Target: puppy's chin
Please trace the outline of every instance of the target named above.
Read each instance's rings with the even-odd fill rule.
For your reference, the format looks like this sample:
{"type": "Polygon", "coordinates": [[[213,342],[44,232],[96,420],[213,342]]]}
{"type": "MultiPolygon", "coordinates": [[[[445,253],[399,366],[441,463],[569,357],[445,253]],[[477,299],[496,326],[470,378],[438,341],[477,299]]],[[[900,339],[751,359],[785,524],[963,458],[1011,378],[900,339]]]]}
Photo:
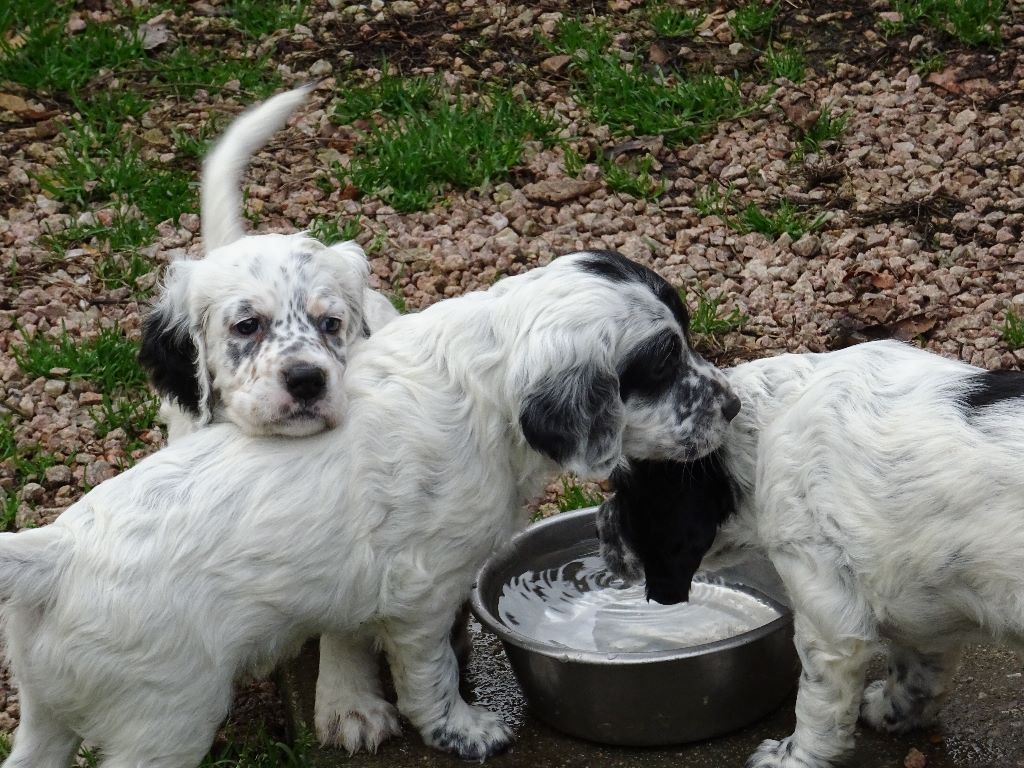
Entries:
{"type": "Polygon", "coordinates": [[[341,421],[341,414],[343,409],[323,403],[305,407],[292,403],[290,407],[279,407],[273,413],[268,413],[266,408],[244,408],[237,402],[224,409],[222,418],[233,423],[249,436],[260,437],[272,436],[305,437],[335,428],[341,421]]]}
{"type": "Polygon", "coordinates": [[[305,437],[334,428],[338,423],[321,415],[307,415],[302,414],[266,425],[264,434],[270,434],[291,437],[305,437]]]}

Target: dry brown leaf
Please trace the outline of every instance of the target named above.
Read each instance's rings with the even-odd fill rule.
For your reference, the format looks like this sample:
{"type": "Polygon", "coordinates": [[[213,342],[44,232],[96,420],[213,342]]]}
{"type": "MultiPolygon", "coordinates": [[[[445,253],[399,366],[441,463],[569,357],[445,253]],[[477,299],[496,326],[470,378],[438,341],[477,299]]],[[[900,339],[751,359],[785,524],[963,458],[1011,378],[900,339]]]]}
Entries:
{"type": "Polygon", "coordinates": [[[871,278],[871,284],[876,288],[882,290],[893,288],[896,284],[895,278],[891,273],[887,273],[874,274],[871,278]]]}
{"type": "Polygon", "coordinates": [[[949,67],[940,72],[934,72],[928,75],[927,82],[942,88],[951,93],[958,93],[962,90],[959,84],[958,78],[959,70],[955,67],[949,67]]]}
{"type": "Polygon", "coordinates": [[[649,51],[649,58],[652,63],[660,66],[670,61],[671,57],[669,53],[656,42],[651,44],[649,51]]]}

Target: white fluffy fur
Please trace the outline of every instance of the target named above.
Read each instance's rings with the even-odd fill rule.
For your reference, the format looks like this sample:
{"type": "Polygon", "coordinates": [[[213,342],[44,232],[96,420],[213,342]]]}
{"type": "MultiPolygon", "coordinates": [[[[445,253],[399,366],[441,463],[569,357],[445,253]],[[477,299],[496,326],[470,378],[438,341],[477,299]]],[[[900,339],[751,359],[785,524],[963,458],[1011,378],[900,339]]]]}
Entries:
{"type": "Polygon", "coordinates": [[[309,87],[284,92],[249,110],[234,121],[203,163],[201,202],[205,259],[174,263],[165,276],[163,291],[144,329],[143,362],[164,398],[161,413],[172,441],[211,421],[228,420],[251,434],[307,435],[336,425],[344,414],[345,405],[341,382],[350,348],[398,314],[387,299],[367,287],[368,268],[363,250],[353,241],[324,246],[305,233],[246,235],[241,220],[241,175],[253,155],[306,99],[309,87]],[[309,398],[294,383],[297,370],[323,376],[323,389],[309,398]],[[342,322],[339,330],[325,334],[321,325],[329,316],[342,322]],[[261,325],[255,334],[243,337],[240,324],[255,321],[261,325]],[[197,383],[200,392],[196,402],[192,391],[197,383]]]}
{"type": "Polygon", "coordinates": [[[421,313],[395,320],[365,342],[342,381],[350,406],[342,427],[299,440],[248,436],[229,423],[200,429],[96,488],[46,528],[0,536],[0,595],[6,602],[7,649],[21,693],[21,723],[5,768],[64,768],[81,737],[102,749],[105,768],[192,768],[199,763],[230,703],[232,683],[244,673],[265,671],[307,637],[322,632],[335,712],[324,714],[353,746],[371,746],[397,728],[394,709],[380,695],[369,647],[379,642],[387,652],[401,710],[428,743],[478,760],[508,745],[511,733],[496,715],[465,703],[458,693],[456,664],[447,633],[480,564],[523,523],[522,506],[559,467],[590,477],[607,475],[625,456],[686,460],[717,446],[736,402],[720,374],[687,348],[679,316],[647,283],[604,275],[593,263],[626,272],[621,257],[576,254],[498,284],[489,291],[439,303],[421,313]],[[674,352],[645,385],[636,364],[658,339],[671,341],[674,352]],[[620,376],[647,388],[643,397],[620,394],[620,376]]]}
{"type": "Polygon", "coordinates": [[[1024,476],[1019,469],[1024,447],[1024,388],[1020,379],[1006,378],[896,342],[876,342],[826,354],[788,355],[742,364],[725,373],[743,403],[719,453],[736,495],[736,510],[724,523],[702,565],[709,568],[725,565],[748,550],[765,550],[789,591],[795,616],[795,640],[803,666],[796,706],[797,726],[791,737],[763,743],[747,763],[750,768],[823,768],[843,759],[853,748],[858,714],[873,727],[895,732],[932,724],[949,689],[963,643],[990,638],[1021,648],[1024,643],[1024,476]],[[882,641],[889,641],[889,678],[864,688],[865,666],[882,641]],[[991,402],[971,402],[971,398],[993,383],[1002,390],[991,402]]]}

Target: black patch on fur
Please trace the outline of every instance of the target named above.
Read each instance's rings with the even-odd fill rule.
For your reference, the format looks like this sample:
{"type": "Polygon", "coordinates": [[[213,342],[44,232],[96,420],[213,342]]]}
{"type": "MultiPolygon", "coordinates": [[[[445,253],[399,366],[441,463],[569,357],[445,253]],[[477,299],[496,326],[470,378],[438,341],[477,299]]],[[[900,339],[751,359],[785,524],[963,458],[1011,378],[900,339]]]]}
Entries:
{"type": "Polygon", "coordinates": [[[964,390],[960,396],[960,401],[967,409],[976,410],[1009,399],[1024,397],[1024,372],[999,370],[975,374],[965,381],[964,390]]]}
{"type": "Polygon", "coordinates": [[[649,288],[671,311],[685,333],[689,331],[689,316],[688,311],[678,292],[663,278],[652,270],[630,260],[618,252],[610,251],[589,251],[580,263],[584,270],[617,282],[632,282],[639,283],[649,288]]]}
{"type": "Polygon", "coordinates": [[[642,460],[632,460],[628,466],[613,473],[611,482],[616,494],[604,505],[614,505],[624,541],[642,561],[646,577],[647,599],[663,604],[673,604],[687,601],[693,576],[713,543],[719,527],[735,510],[734,488],[716,452],[695,461],[684,463],[642,460]]]}
{"type": "Polygon", "coordinates": [[[148,313],[143,323],[141,345],[138,359],[157,392],[175,402],[196,416],[200,414],[200,388],[196,373],[197,349],[188,334],[176,332],[176,327],[171,325],[172,316],[158,307],[148,313]]]}
{"type": "Polygon", "coordinates": [[[361,333],[363,338],[369,338],[371,334],[370,328],[365,318],[363,318],[361,326],[361,333]]]}
{"type": "Polygon", "coordinates": [[[618,427],[617,410],[620,406],[617,377],[602,369],[592,365],[584,365],[545,377],[526,394],[519,415],[519,421],[527,441],[532,448],[563,465],[575,456],[582,455],[589,461],[601,456],[608,451],[608,441],[616,435],[618,427]]]}
{"type": "Polygon", "coordinates": [[[661,395],[672,386],[678,377],[682,358],[682,347],[680,339],[676,334],[666,331],[644,341],[629,352],[619,370],[620,396],[625,403],[632,396],[654,399],[661,395]]]}

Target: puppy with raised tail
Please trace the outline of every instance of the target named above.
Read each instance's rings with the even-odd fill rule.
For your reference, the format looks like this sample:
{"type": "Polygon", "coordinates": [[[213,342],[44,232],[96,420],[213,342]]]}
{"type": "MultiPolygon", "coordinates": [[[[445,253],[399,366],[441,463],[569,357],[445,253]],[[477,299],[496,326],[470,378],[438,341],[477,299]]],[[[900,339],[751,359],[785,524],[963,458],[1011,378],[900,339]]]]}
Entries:
{"type": "Polygon", "coordinates": [[[843,760],[852,751],[857,718],[880,730],[899,733],[934,723],[950,687],[963,644],[981,639],[996,640],[1024,649],[1024,476],[1019,469],[1024,450],[1024,373],[986,371],[896,342],[876,342],[825,354],[787,355],[738,365],[726,374],[743,404],[720,449],[693,463],[632,461],[612,478],[618,492],[598,513],[603,555],[611,569],[629,580],[646,577],[651,599],[668,603],[686,600],[694,570],[725,565],[751,550],[765,551],[783,579],[794,609],[796,646],[802,661],[794,733],[780,741],[766,740],[746,763],[751,768],[825,768],[843,760]],[[867,662],[883,641],[888,641],[888,678],[863,686],[867,662]]]}
{"type": "Polygon", "coordinates": [[[241,175],[253,155],[305,100],[310,89],[306,87],[279,94],[238,117],[206,159],[202,173],[201,204],[205,259],[173,262],[166,273],[161,295],[144,322],[140,361],[163,400],[161,411],[172,441],[211,421],[230,421],[252,435],[308,435],[338,425],[347,407],[341,381],[353,347],[398,314],[387,299],[368,288],[368,265],[363,250],[354,242],[323,244],[306,233],[246,235],[241,222],[241,175]]]}
{"type": "Polygon", "coordinates": [[[240,675],[267,670],[309,636],[325,634],[321,666],[330,691],[317,714],[353,748],[372,748],[397,729],[397,712],[381,693],[373,648],[385,649],[401,710],[430,746],[480,760],[509,746],[512,733],[497,715],[462,700],[449,630],[483,560],[524,524],[523,505],[558,470],[602,478],[627,459],[691,461],[715,449],[740,405],[721,374],[688,347],[686,311],[674,289],[652,272],[612,252],[575,253],[477,293],[438,303],[420,313],[397,318],[366,340],[341,380],[350,408],[340,427],[297,440],[248,436],[231,423],[215,423],[186,436],[93,490],[47,527],[0,536],[0,598],[4,601],[6,648],[20,692],[21,722],[4,768],[66,768],[79,740],[86,739],[102,750],[104,768],[193,768],[199,764],[230,704],[232,684],[240,675]]]}

